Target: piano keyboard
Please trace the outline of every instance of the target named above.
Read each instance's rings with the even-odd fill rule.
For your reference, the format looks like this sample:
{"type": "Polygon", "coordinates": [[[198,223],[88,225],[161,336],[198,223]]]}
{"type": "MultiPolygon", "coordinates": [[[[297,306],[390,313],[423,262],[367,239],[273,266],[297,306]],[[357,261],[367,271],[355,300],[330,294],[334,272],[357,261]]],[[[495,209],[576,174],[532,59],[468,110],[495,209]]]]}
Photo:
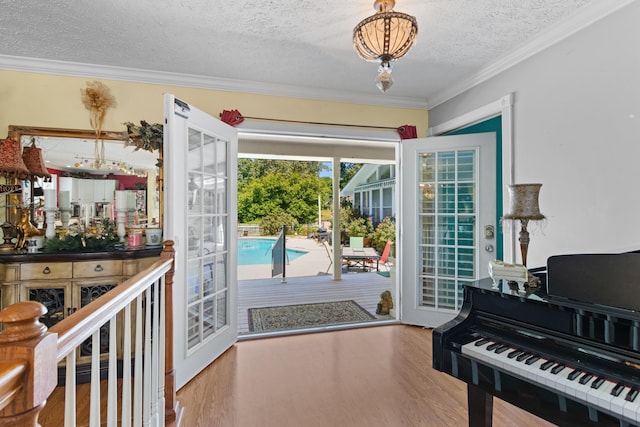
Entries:
{"type": "Polygon", "coordinates": [[[505,344],[485,339],[480,339],[462,346],[462,354],[497,369],[529,381],[609,414],[626,419],[633,423],[640,423],[640,404],[639,389],[616,383],[575,367],[566,366],[559,363],[528,352],[517,349],[505,344]]]}

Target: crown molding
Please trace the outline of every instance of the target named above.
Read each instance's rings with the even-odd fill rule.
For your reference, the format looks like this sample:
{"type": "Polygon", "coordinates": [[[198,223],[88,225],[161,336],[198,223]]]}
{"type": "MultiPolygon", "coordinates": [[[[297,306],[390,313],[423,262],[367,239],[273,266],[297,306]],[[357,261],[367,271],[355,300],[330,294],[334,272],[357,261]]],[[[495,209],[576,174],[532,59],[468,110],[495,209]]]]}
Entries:
{"type": "Polygon", "coordinates": [[[552,27],[482,69],[478,72],[454,86],[435,95],[428,100],[429,110],[478,85],[561,41],[637,0],[598,0],[581,9],[570,19],[552,27]]]}
{"type": "Polygon", "coordinates": [[[89,78],[96,78],[141,83],[177,86],[274,96],[287,97],[359,104],[426,110],[428,105],[425,99],[370,95],[314,88],[264,83],[187,74],[163,72],[158,71],[52,60],[35,58],[4,55],[0,54],[0,69],[15,71],[89,78]]]}

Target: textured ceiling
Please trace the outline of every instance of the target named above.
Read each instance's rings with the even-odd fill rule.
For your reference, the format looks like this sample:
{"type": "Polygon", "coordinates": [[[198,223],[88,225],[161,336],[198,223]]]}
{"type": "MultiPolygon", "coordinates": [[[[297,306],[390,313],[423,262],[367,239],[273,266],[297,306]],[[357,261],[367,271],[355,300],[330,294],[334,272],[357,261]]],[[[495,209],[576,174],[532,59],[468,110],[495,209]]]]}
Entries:
{"type": "Polygon", "coordinates": [[[397,0],[395,10],[417,16],[419,30],[417,44],[406,56],[393,64],[394,85],[387,94],[380,93],[374,84],[378,65],[361,60],[352,48],[351,40],[353,28],[360,20],[374,13],[373,0],[238,0],[234,1],[206,0],[46,0],[0,0],[0,54],[186,74],[237,81],[283,85],[344,95],[401,98],[426,102],[477,73],[531,39],[571,19],[597,1],[593,0],[397,0]]]}

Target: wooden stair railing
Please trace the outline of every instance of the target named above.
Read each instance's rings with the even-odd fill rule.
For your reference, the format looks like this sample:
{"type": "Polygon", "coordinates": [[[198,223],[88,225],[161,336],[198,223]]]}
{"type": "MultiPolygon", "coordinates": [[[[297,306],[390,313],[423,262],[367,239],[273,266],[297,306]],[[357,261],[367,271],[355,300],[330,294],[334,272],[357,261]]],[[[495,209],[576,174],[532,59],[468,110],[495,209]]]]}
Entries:
{"type": "Polygon", "coordinates": [[[20,302],[0,311],[0,322],[4,323],[5,328],[0,334],[0,425],[10,427],[38,427],[38,416],[57,383],[57,365],[69,354],[73,355],[74,349],[92,335],[92,331],[98,328],[130,304],[145,290],[149,296],[148,284],[159,275],[164,275],[164,303],[160,308],[160,315],[165,325],[165,335],[160,337],[160,342],[164,342],[164,360],[158,361],[158,366],[164,367],[164,408],[159,412],[165,416],[157,425],[176,426],[180,424],[182,411],[176,399],[173,359],[173,349],[172,292],[175,254],[172,241],[165,241],[160,260],[52,327],[49,331],[38,320],[47,310],[38,302],[20,302]]]}

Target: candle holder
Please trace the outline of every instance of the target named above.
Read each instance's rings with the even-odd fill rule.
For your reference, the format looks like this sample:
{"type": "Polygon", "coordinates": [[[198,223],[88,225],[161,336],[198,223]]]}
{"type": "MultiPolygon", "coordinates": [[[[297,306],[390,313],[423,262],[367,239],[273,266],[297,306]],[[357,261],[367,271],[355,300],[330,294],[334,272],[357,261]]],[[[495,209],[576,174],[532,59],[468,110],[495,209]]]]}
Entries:
{"type": "Polygon", "coordinates": [[[46,228],[45,237],[48,239],[53,239],[56,235],[55,216],[58,209],[56,208],[44,208],[45,213],[46,217],[46,228]]]}
{"type": "Polygon", "coordinates": [[[62,226],[63,229],[68,229],[71,215],[71,210],[69,209],[65,209],[61,208],[60,211],[62,226]]]}
{"type": "Polygon", "coordinates": [[[135,209],[128,209],[127,212],[127,224],[129,228],[131,228],[135,226],[135,209]]]}
{"type": "Polygon", "coordinates": [[[127,211],[126,209],[116,209],[117,217],[117,234],[120,238],[120,242],[124,242],[125,240],[124,238],[126,234],[125,226],[125,222],[127,211]]]}

